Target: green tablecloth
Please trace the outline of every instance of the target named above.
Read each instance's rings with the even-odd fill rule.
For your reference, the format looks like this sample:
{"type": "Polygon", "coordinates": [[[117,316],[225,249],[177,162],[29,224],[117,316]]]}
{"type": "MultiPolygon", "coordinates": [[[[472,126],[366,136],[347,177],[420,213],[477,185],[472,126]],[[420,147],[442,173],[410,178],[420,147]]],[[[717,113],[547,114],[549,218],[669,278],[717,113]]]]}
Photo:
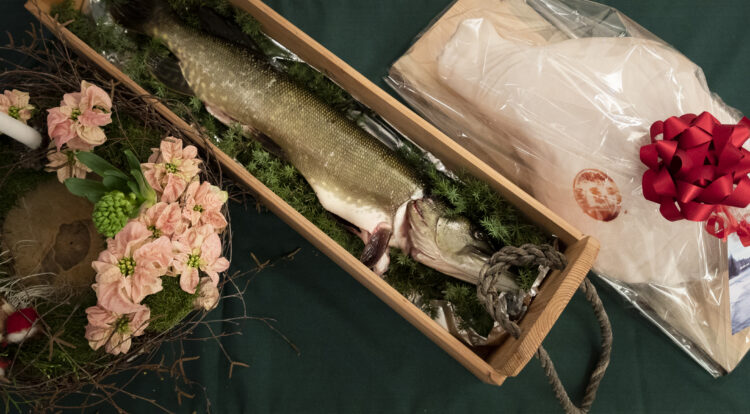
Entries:
{"type": "MultiPolygon", "coordinates": [[[[224,348],[234,359],[249,364],[249,368],[235,367],[232,379],[228,379],[229,365],[214,342],[186,342],[185,353],[202,357],[184,365],[190,376],[204,385],[214,412],[441,412],[555,412],[560,410],[537,360],[533,360],[521,374],[497,388],[482,383],[273,215],[256,211],[254,202],[231,205],[233,235],[232,271],[253,269],[252,252],[261,260],[272,259],[300,247],[293,261],[279,263],[255,275],[244,297],[250,314],[277,319],[276,326],[301,349],[300,357],[275,333],[256,320],[241,324],[242,335],[224,338],[224,348]]],[[[707,412],[748,411],[746,404],[750,370],[745,362],[727,377],[713,379],[660,332],[600,283],[596,283],[611,318],[615,336],[612,361],[594,406],[594,412],[707,412]]],[[[271,6],[380,86],[390,64],[405,51],[413,39],[450,0],[327,0],[311,1],[273,0],[271,6]]],[[[750,61],[750,34],[746,28],[750,5],[744,0],[699,1],[605,0],[677,48],[704,68],[711,88],[731,105],[750,112],[750,83],[747,77],[750,61]]],[[[554,359],[563,380],[574,397],[581,397],[585,378],[596,358],[598,331],[593,316],[581,295],[577,293],[544,343],[554,359]]],[[[178,412],[205,412],[205,400],[199,395],[178,407],[174,382],[147,373],[129,388],[178,412]]],[[[18,40],[33,18],[22,8],[22,0],[1,0],[0,7],[1,29],[10,31],[18,40]]],[[[132,412],[147,406],[123,396],[120,404],[132,412]]],[[[227,317],[237,312],[236,304],[228,303],[214,312],[227,317]]],[[[177,383],[180,389],[200,394],[199,390],[177,383]]]]}

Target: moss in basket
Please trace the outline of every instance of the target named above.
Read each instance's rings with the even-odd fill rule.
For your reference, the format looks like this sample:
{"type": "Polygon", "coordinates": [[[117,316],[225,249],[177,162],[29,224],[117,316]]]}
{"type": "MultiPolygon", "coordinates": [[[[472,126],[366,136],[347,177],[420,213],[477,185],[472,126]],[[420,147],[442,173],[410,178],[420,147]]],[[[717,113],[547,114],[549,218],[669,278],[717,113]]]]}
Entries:
{"type": "Polygon", "coordinates": [[[180,288],[178,277],[161,276],[162,290],[145,298],[143,303],[149,307],[151,313],[149,325],[146,329],[147,331],[159,333],[167,331],[176,325],[194,310],[193,303],[198,294],[198,290],[193,294],[185,292],[180,288]]]}
{"type": "Polygon", "coordinates": [[[124,171],[129,169],[125,154],[125,150],[130,150],[140,161],[145,162],[151,154],[151,148],[155,148],[159,146],[160,142],[164,137],[164,132],[143,126],[143,122],[127,114],[119,113],[118,116],[113,116],[112,120],[113,122],[105,127],[105,132],[108,138],[106,144],[95,148],[94,153],[100,156],[108,161],[116,167],[124,171]]]}
{"type": "MultiPolygon", "coordinates": [[[[32,368],[26,375],[50,378],[71,373],[85,377],[87,373],[79,371],[79,367],[84,364],[96,361],[101,358],[102,354],[91,349],[84,336],[87,323],[86,308],[95,304],[96,299],[92,290],[75,299],[76,304],[41,303],[37,308],[45,323],[49,326],[58,328],[60,333],[58,342],[53,345],[51,354],[48,340],[38,337],[32,337],[23,342],[22,346],[18,347],[17,359],[22,365],[32,368]]],[[[8,351],[12,353],[15,346],[9,346],[8,351]]]]}
{"type": "MultiPolygon", "coordinates": [[[[234,157],[262,182],[313,223],[357,257],[362,250],[362,241],[341,226],[339,220],[323,209],[309,185],[294,167],[270,154],[256,141],[244,137],[239,126],[227,128],[216,121],[196,98],[174,95],[148,73],[146,58],[151,54],[165,53],[163,46],[154,41],[141,39],[139,48],[134,49],[128,41],[115,42],[107,52],[132,57],[121,66],[126,74],[156,95],[169,98],[165,103],[180,116],[188,111],[208,136],[214,137],[218,146],[229,155],[234,157]]],[[[430,195],[443,199],[451,208],[452,213],[465,215],[486,229],[496,247],[544,242],[550,240],[540,229],[528,223],[519,211],[497,195],[487,184],[463,174],[456,180],[440,172],[413,147],[406,146],[401,154],[419,171],[430,195]]],[[[399,252],[394,252],[391,266],[387,274],[387,281],[408,298],[416,294],[422,296],[425,311],[431,312],[429,299],[445,299],[448,294],[453,298],[457,312],[473,327],[482,333],[487,333],[488,316],[477,301],[473,285],[463,283],[430,269],[399,252]]],[[[197,12],[200,7],[209,7],[220,15],[234,20],[254,42],[256,47],[270,57],[278,57],[284,54],[261,30],[257,21],[242,11],[234,9],[224,0],[168,0],[174,11],[187,23],[196,27],[200,26],[197,12]]],[[[375,116],[371,111],[352,99],[350,95],[319,72],[306,64],[281,58],[281,66],[289,76],[305,86],[322,99],[343,112],[361,111],[375,116]]],[[[519,269],[518,284],[527,289],[533,281],[533,269],[519,269]]],[[[92,21],[83,18],[91,28],[79,32],[73,31],[89,43],[89,30],[98,30],[92,21]]],[[[99,33],[92,37],[95,41],[104,35],[99,33]]]]}

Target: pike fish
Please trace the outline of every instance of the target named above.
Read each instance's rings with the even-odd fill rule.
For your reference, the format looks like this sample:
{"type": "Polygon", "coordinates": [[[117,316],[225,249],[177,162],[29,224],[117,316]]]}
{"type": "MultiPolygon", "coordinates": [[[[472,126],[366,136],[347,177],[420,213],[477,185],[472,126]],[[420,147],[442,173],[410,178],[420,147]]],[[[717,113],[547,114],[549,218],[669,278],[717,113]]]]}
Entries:
{"type": "MultiPolygon", "coordinates": [[[[397,247],[418,261],[448,275],[476,284],[481,267],[489,259],[490,247],[482,233],[464,217],[447,217],[445,205],[424,196],[423,186],[409,167],[390,149],[304,87],[269,65],[267,61],[250,50],[209,35],[184,24],[165,5],[138,0],[112,7],[112,13],[118,21],[128,27],[162,41],[178,60],[181,73],[193,93],[217,119],[226,124],[238,123],[270,138],[310,184],[324,208],[355,226],[365,245],[361,260],[381,276],[389,266],[389,247],[397,247]]],[[[511,290],[518,288],[512,278],[507,277],[500,288],[511,290]]]]}

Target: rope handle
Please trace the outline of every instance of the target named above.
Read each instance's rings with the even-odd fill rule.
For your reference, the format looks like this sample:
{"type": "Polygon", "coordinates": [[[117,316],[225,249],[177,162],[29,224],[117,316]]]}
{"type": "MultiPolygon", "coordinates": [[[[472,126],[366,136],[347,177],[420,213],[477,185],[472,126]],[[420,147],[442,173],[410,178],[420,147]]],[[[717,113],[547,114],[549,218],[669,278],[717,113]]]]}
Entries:
{"type": "MultiPolygon", "coordinates": [[[[567,262],[566,257],[553,246],[526,244],[519,247],[507,246],[494,254],[481,270],[477,291],[478,298],[493,318],[511,335],[517,339],[521,333],[520,327],[508,317],[508,304],[514,299],[501,294],[494,287],[497,280],[512,266],[525,266],[533,264],[556,269],[563,269],[567,262]]],[[[562,383],[551,359],[544,347],[540,345],[535,355],[539,360],[558,400],[567,414],[587,414],[595,399],[597,391],[609,364],[613,338],[610,321],[594,286],[589,279],[585,278],[579,287],[592,307],[601,330],[601,353],[597,364],[592,372],[580,407],[576,406],[571,400],[562,383]]]]}

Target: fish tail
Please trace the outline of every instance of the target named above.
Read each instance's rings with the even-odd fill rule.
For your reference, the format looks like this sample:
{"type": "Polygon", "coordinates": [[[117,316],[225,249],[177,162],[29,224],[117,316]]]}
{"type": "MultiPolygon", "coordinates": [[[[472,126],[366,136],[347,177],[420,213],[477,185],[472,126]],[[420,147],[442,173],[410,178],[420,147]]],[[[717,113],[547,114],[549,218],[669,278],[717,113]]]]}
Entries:
{"type": "Polygon", "coordinates": [[[147,33],[150,25],[168,6],[162,0],[119,0],[117,1],[112,1],[109,9],[112,16],[117,23],[130,30],[142,33],[147,33]]]}

